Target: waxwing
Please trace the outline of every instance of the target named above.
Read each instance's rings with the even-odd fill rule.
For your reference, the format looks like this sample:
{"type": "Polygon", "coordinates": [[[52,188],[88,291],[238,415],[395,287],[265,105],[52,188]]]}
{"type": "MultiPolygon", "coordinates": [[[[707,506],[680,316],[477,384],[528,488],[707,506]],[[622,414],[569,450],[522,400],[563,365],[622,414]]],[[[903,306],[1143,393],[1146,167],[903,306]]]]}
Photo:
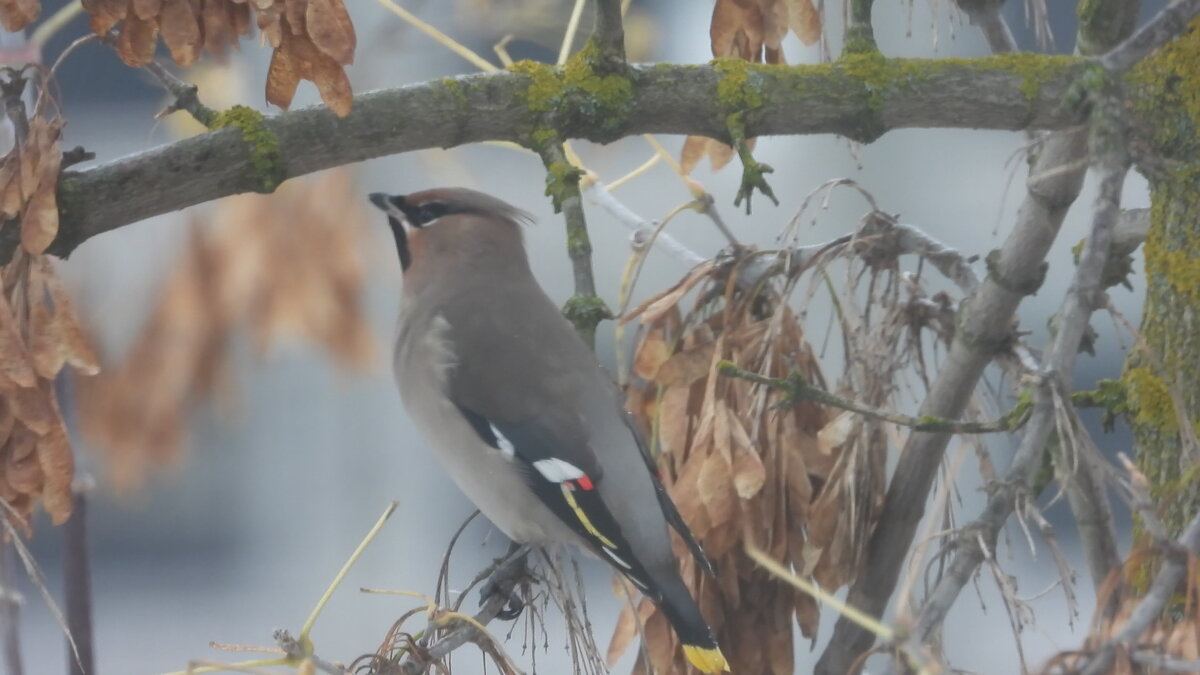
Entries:
{"type": "Polygon", "coordinates": [[[466,188],[428,190],[404,196],[371,193],[370,200],[387,214],[404,274],[395,370],[404,405],[457,485],[494,524],[516,543],[530,545],[575,544],[605,560],[659,606],[678,635],[688,661],[705,673],[728,671],[728,665],[698,607],[681,579],[667,529],[672,526],[688,545],[698,564],[711,574],[713,568],[661,484],[643,440],[623,406],[621,391],[533,277],[524,247],[521,227],[531,216],[498,199],[466,188]]]}

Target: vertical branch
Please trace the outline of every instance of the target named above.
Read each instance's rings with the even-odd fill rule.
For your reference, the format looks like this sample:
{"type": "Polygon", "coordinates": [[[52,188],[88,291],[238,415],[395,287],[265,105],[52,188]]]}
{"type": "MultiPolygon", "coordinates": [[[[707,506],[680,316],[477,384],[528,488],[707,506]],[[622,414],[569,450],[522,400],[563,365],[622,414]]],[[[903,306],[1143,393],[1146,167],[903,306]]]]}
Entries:
{"type": "Polygon", "coordinates": [[[72,652],[68,642],[69,675],[94,675],[94,635],[92,617],[91,571],[88,543],[87,508],[91,490],[90,479],[76,480],[74,510],[71,517],[64,525],[64,584],[66,621],[69,634],[73,637],[76,651],[72,652]]]}
{"type": "MultiPolygon", "coordinates": [[[[1026,196],[1013,229],[1001,248],[992,252],[987,259],[989,275],[977,292],[961,305],[958,330],[944,364],[921,407],[920,413],[952,419],[960,417],[988,362],[1010,336],[1010,321],[1021,301],[1040,287],[1046,270],[1046,256],[1057,235],[1067,211],[1079,194],[1087,164],[1079,162],[1087,153],[1087,137],[1081,133],[1067,131],[1048,135],[1031,167],[1026,196]]],[[[917,528],[925,513],[927,498],[951,435],[921,432],[910,434],[892,477],[879,518],[867,546],[866,564],[848,595],[848,602],[877,617],[882,616],[893,594],[917,528]]],[[[832,639],[816,665],[816,674],[829,675],[847,673],[860,654],[871,647],[875,636],[843,617],[837,622],[832,639]]],[[[1130,32],[1109,34],[1110,42],[1089,33],[1089,39],[1081,39],[1096,23],[1125,25],[1126,16],[1136,16],[1141,2],[1120,0],[1093,0],[1091,11],[1110,18],[1106,21],[1081,22],[1079,44],[1089,51],[1112,47],[1130,32]]]]}
{"type": "Polygon", "coordinates": [[[843,54],[862,53],[873,52],[877,50],[871,20],[873,0],[850,0],[849,9],[849,15],[845,30],[843,54]]]}
{"type": "Polygon", "coordinates": [[[991,51],[996,54],[1012,53],[1018,51],[1015,40],[1008,25],[1001,12],[1004,5],[1004,0],[957,0],[956,5],[967,14],[971,23],[978,26],[985,37],[991,51]]]}
{"type": "MultiPolygon", "coordinates": [[[[1057,407],[1063,405],[1080,342],[1103,289],[1102,277],[1119,211],[1119,200],[1127,169],[1124,159],[1111,158],[1103,168],[1091,234],[1087,240],[1072,284],[1058,313],[1058,330],[1043,365],[1046,380],[1037,392],[1033,411],[1009,470],[992,494],[981,516],[973,523],[963,528],[956,546],[956,552],[945,574],[934,588],[919,615],[912,637],[922,643],[928,643],[939,629],[951,607],[986,555],[985,551],[994,551],[999,532],[1021,497],[1025,497],[1056,424],[1057,407]]],[[[1107,139],[1108,143],[1119,146],[1119,139],[1107,139]]],[[[1109,569],[1104,569],[1100,579],[1108,573],[1109,569]]],[[[1111,547],[1115,558],[1115,543],[1111,547]]]]}
{"type": "Polygon", "coordinates": [[[4,669],[8,675],[22,675],[24,671],[21,656],[19,622],[20,607],[23,602],[21,595],[16,591],[13,581],[14,555],[13,545],[9,542],[0,543],[0,628],[3,632],[2,641],[4,669]]]}
{"type": "Polygon", "coordinates": [[[556,141],[550,141],[536,148],[547,170],[546,193],[552,198],[555,210],[564,214],[567,237],[568,254],[572,264],[575,294],[567,301],[563,311],[587,344],[594,348],[596,327],[600,321],[611,317],[611,313],[596,293],[591,256],[592,250],[582,205],[580,182],[583,172],[569,162],[561,144],[556,141]]]}
{"type": "Polygon", "coordinates": [[[596,0],[596,21],[593,38],[599,50],[602,62],[613,69],[618,69],[626,64],[626,59],[621,0],[596,0]]]}

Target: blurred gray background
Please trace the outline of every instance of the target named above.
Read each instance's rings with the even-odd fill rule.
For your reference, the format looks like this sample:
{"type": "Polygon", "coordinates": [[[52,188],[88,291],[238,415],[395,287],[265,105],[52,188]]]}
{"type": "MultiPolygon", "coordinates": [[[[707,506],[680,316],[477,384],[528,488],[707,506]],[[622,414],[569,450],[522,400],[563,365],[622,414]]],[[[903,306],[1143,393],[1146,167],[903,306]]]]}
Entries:
{"type": "MultiPolygon", "coordinates": [[[[378,344],[379,361],[366,377],[339,372],[319,349],[300,341],[275,345],[265,363],[247,358],[237,377],[240,406],[233,416],[202,407],[192,417],[193,444],[182,463],[155,476],[139,495],[117,495],[106,485],[104,466],[85,452],[80,465],[99,480],[92,511],[97,659],[100,673],[146,675],[183,669],[190,659],[236,660],[247,656],[211,650],[207,643],[269,644],[273,628],[297,630],[342,563],[391,499],[400,509],[328,605],[312,636],[322,658],[346,661],[376,648],[394,619],[414,604],[410,598],[360,595],[359,586],[432,592],[445,544],[471,508],[433,461],[401,408],[387,360],[401,284],[386,226],[372,220],[365,246],[371,271],[366,303],[378,344]]],[[[891,133],[863,148],[830,136],[761,139],[756,155],[776,169],[771,180],[781,206],[756,198],[752,217],[731,206],[739,179],[737,162],[715,176],[704,162],[694,174],[716,197],[725,217],[743,241],[769,246],[808,192],[829,178],[849,176],[874,193],[881,207],[969,254],[984,254],[1004,239],[1023,193],[1022,133],[912,130],[891,133]]],[[[433,150],[366,162],[355,167],[362,191],[405,192],[442,185],[463,185],[491,192],[535,213],[540,222],[526,233],[536,273],[551,295],[560,302],[572,292],[563,229],[543,193],[543,172],[535,157],[500,148],[472,147],[447,151],[433,150]]],[[[175,212],[86,242],[63,267],[107,359],[118,358],[136,336],[184,239],[188,214],[175,212]]],[[[153,118],[166,99],[146,74],[123,66],[111,50],[93,43],[68,58],[60,80],[68,146],[85,145],[101,163],[169,141],[169,130],[153,118]]],[[[472,67],[368,0],[347,1],[360,36],[357,63],[350,71],[357,92],[471,72],[472,67]]],[[[490,59],[492,43],[514,32],[513,56],[553,60],[572,2],[544,1],[537,20],[511,25],[471,1],[404,1],[405,6],[490,59]]],[[[973,56],[987,53],[983,39],[948,2],[876,3],[875,32],[885,55],[973,56]]],[[[1017,671],[1015,644],[990,579],[962,597],[947,626],[946,648],[955,666],[987,674],[1017,671]]],[[[710,1],[634,0],[633,52],[644,61],[707,62],[710,1]]],[[[1084,236],[1093,193],[1090,181],[1051,254],[1050,276],[1042,290],[1021,308],[1034,345],[1044,345],[1046,319],[1054,311],[1073,271],[1069,249],[1084,236]]],[[[25,584],[22,635],[26,673],[65,673],[63,636],[36,592],[25,584]]],[[[1034,601],[1041,629],[1022,636],[1031,663],[1080,641],[1091,606],[1070,627],[1059,591],[1034,601]]],[[[615,306],[619,275],[629,252],[627,231],[602,210],[588,204],[599,290],[615,306]]],[[[663,165],[616,194],[645,217],[660,217],[690,196],[663,165]]],[[[480,518],[464,534],[452,566],[454,583],[462,583],[505,547],[504,539],[480,518]]],[[[826,211],[810,212],[802,243],[822,242],[851,230],[866,207],[859,197],[839,191],[826,211]]],[[[1001,555],[1018,574],[1023,597],[1042,591],[1057,577],[1044,547],[1034,560],[1013,526],[1001,555]]],[[[575,144],[590,168],[611,181],[646,160],[651,148],[634,137],[609,147],[575,144]]],[[[214,94],[267,110],[262,93],[268,51],[248,42],[233,59],[241,74],[236,90],[214,94]]],[[[1098,356],[1080,359],[1079,385],[1118,374],[1125,353],[1109,319],[1097,315],[1098,356]]],[[[619,607],[604,564],[586,559],[591,616],[603,648],[619,607]]],[[[707,220],[687,212],[669,230],[703,256],[717,252],[723,241],[707,220]]],[[[60,533],[42,521],[32,545],[56,593],[60,586],[60,533]]],[[[665,287],[687,270],[664,254],[653,254],[639,285],[639,297],[665,287]]],[[[1073,49],[1074,16],[1072,3],[1050,3],[1058,52],[1073,49]]],[[[550,625],[550,650],[537,658],[540,673],[567,672],[560,628],[550,625]]],[[[962,485],[964,519],[977,513],[980,496],[968,461],[962,485]]],[[[830,632],[833,613],[827,610],[815,653],[798,643],[797,672],[806,672],[830,632]]],[[[1060,541],[1076,561],[1073,531],[1061,505],[1052,508],[1060,541]]],[[[785,48],[789,62],[817,62],[821,53],[790,38],[785,48]]],[[[1011,2],[1008,17],[1024,47],[1033,45],[1019,2],[1011,2]]],[[[49,61],[87,26],[78,18],[46,50],[49,61]]],[[[1136,322],[1140,290],[1113,292],[1116,304],[1136,322]]],[[[1124,205],[1147,206],[1145,182],[1131,175],[1124,205]]],[[[841,6],[830,6],[826,32],[838,53],[841,6]]],[[[482,671],[481,660],[468,648],[455,663],[459,673],[482,671]]],[[[813,333],[819,335],[830,318],[819,301],[808,310],[813,333]]],[[[601,358],[614,362],[612,325],[601,326],[601,358]]],[[[1128,449],[1128,436],[1120,432],[1099,439],[1107,452],[1128,449]]],[[[316,103],[315,89],[304,83],[295,106],[316,103]]],[[[1000,467],[1008,465],[1009,440],[993,443],[1000,467]]],[[[524,667],[519,628],[508,646],[524,667]]],[[[841,363],[831,358],[826,374],[836,378],[841,363]]],[[[662,138],[677,153],[682,138],[662,138]]],[[[627,672],[633,648],[615,671],[627,672]]],[[[492,0],[492,12],[514,3],[492,0]]],[[[46,16],[62,3],[46,1],[46,16]]]]}

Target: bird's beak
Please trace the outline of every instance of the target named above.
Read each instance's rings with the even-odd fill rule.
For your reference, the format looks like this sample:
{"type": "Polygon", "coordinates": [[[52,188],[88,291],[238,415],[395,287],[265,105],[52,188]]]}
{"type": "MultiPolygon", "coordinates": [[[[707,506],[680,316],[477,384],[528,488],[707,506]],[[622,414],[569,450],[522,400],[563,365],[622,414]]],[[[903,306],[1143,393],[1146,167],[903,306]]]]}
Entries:
{"type": "Polygon", "coordinates": [[[394,196],[383,193],[378,192],[369,194],[369,199],[373,205],[385,212],[390,218],[402,223],[408,222],[404,213],[400,207],[404,200],[404,196],[394,196]]]}

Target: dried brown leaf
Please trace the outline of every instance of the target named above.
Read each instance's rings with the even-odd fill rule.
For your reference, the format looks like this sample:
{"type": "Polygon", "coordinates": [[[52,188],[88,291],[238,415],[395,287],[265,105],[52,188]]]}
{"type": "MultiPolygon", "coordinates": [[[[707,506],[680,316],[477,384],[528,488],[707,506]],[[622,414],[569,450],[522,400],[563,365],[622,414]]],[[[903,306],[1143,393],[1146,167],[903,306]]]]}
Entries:
{"type": "Polygon", "coordinates": [[[714,529],[731,522],[735,514],[734,492],[730,477],[730,467],[728,462],[718,454],[709,454],[704,460],[700,467],[696,488],[714,529]]]}
{"type": "Polygon", "coordinates": [[[30,358],[20,334],[12,308],[5,296],[0,293],[0,374],[14,385],[20,387],[32,387],[36,385],[36,378],[30,358]]]}
{"type": "Polygon", "coordinates": [[[708,342],[698,346],[675,353],[658,368],[654,376],[654,380],[661,385],[669,387],[690,385],[708,374],[712,362],[714,343],[708,342]]]}
{"type": "Polygon", "coordinates": [[[62,123],[45,121],[42,117],[30,121],[30,138],[25,148],[36,147],[40,161],[37,167],[37,182],[23,213],[21,228],[22,248],[34,255],[40,255],[53,242],[58,230],[58,211],[56,199],[57,186],[62,157],[58,147],[58,138],[62,123]]]}
{"type": "Polygon", "coordinates": [[[342,0],[308,0],[305,16],[308,36],[317,48],[340,65],[349,65],[353,63],[356,44],[355,30],[342,0]]]}
{"type": "Polygon", "coordinates": [[[130,0],[130,6],[133,15],[142,20],[156,20],[162,8],[163,0],[130,0]]]}
{"type": "Polygon", "coordinates": [[[74,476],[74,460],[68,437],[60,422],[52,430],[37,441],[37,455],[45,481],[42,493],[42,505],[50,516],[54,525],[60,525],[70,517],[73,507],[72,483],[74,476]]]}
{"type": "MultiPolygon", "coordinates": [[[[763,23],[762,31],[764,44],[769,53],[773,51],[777,52],[781,58],[781,43],[789,30],[789,8],[786,0],[758,0],[759,8],[763,23]]],[[[768,57],[767,62],[773,62],[768,57]]]]}
{"type": "Polygon", "coordinates": [[[648,331],[639,343],[633,360],[633,373],[645,380],[653,381],[662,365],[670,358],[672,348],[667,342],[664,332],[661,328],[656,326],[648,331]]]}
{"type": "Polygon", "coordinates": [[[5,474],[7,482],[16,492],[24,494],[36,494],[40,492],[44,483],[44,476],[35,451],[39,435],[22,424],[16,424],[5,447],[5,474]]]}
{"type": "Polygon", "coordinates": [[[20,31],[38,18],[40,11],[40,0],[3,0],[0,4],[0,24],[8,31],[13,32],[20,31]]]}
{"type": "Polygon", "coordinates": [[[648,598],[642,598],[637,604],[637,611],[636,616],[630,602],[625,603],[616,623],[606,654],[605,660],[608,667],[612,668],[616,661],[622,656],[639,633],[639,625],[644,626],[649,617],[656,611],[656,606],[648,598]]]}
{"type": "Polygon", "coordinates": [[[759,55],[763,44],[763,18],[761,10],[757,3],[752,0],[716,0],[710,26],[711,51],[714,57],[735,57],[750,61],[760,61],[759,55]]]}
{"type": "Polygon", "coordinates": [[[730,424],[734,441],[734,458],[732,468],[734,486],[739,497],[744,500],[749,500],[756,496],[762,489],[767,477],[766,470],[762,460],[755,451],[745,431],[736,419],[732,419],[730,424]]]}
{"type": "Polygon", "coordinates": [[[307,18],[307,7],[309,0],[285,0],[284,5],[284,18],[291,36],[304,36],[308,34],[308,28],[306,24],[307,18]]]}
{"type": "Polygon", "coordinates": [[[286,110],[290,106],[301,78],[293,61],[294,57],[288,46],[290,39],[284,37],[281,44],[273,53],[271,59],[266,82],[266,100],[270,103],[286,110]]]}
{"type": "Polygon", "coordinates": [[[162,0],[160,20],[160,29],[163,40],[171,52],[173,60],[178,64],[185,67],[195,62],[203,45],[203,36],[201,31],[200,20],[195,8],[190,0],[162,0]]]}
{"type": "Polygon", "coordinates": [[[131,15],[126,17],[122,24],[116,47],[119,57],[128,65],[134,67],[140,67],[149,63],[153,58],[158,36],[158,22],[154,20],[144,20],[131,15]]]}
{"type": "Polygon", "coordinates": [[[90,26],[92,31],[98,35],[105,35],[119,22],[125,18],[129,7],[129,0],[84,0],[83,5],[90,16],[90,26]]]}
{"type": "Polygon", "coordinates": [[[714,266],[714,262],[710,260],[696,266],[679,282],[669,289],[646,300],[641,304],[628,312],[620,318],[619,323],[623,325],[640,316],[643,323],[653,323],[675,307],[682,298],[711,272],[714,266]]]}
{"type": "Polygon", "coordinates": [[[811,0],[786,0],[788,7],[788,22],[791,29],[805,45],[812,45],[820,39],[822,31],[822,25],[820,13],[814,5],[811,0]]]}

